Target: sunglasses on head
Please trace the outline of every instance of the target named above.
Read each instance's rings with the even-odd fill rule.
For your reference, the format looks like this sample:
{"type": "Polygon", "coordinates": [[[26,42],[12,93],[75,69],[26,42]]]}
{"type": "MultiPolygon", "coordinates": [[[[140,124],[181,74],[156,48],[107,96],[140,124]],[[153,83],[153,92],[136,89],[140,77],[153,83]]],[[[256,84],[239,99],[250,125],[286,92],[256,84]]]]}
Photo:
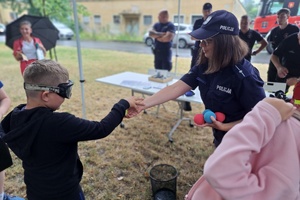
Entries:
{"type": "Polygon", "coordinates": [[[67,83],[62,83],[57,86],[58,87],[52,86],[45,86],[32,84],[26,83],[24,83],[24,88],[25,90],[40,91],[48,91],[53,92],[64,98],[70,99],[69,98],[71,97],[72,93],[72,86],[75,84],[70,80],[69,79],[67,83]]]}

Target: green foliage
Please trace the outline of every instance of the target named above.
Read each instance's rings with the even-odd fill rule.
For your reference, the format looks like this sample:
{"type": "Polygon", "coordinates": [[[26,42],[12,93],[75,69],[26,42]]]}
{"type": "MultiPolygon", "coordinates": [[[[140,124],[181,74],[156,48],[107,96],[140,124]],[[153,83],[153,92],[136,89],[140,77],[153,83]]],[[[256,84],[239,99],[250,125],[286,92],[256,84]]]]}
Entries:
{"type": "Polygon", "coordinates": [[[258,3],[257,3],[253,0],[252,1],[251,3],[244,4],[244,7],[247,12],[248,16],[253,20],[254,20],[257,14],[258,10],[258,3]]]}
{"type": "MultiPolygon", "coordinates": [[[[25,11],[32,15],[42,16],[46,16],[52,19],[56,19],[57,20],[65,23],[69,25],[73,25],[70,22],[73,15],[73,8],[72,1],[68,0],[0,0],[0,3],[5,6],[10,5],[11,9],[15,12],[19,14],[25,11]]],[[[83,5],[77,5],[77,10],[78,14],[85,15],[85,16],[89,15],[89,14],[87,10],[83,5]]]]}
{"type": "Polygon", "coordinates": [[[140,36],[135,36],[127,34],[123,34],[113,35],[106,32],[97,33],[98,32],[94,32],[96,31],[90,33],[86,32],[81,32],[80,34],[80,38],[84,40],[104,41],[123,41],[138,42],[142,42],[142,37],[140,36]]]}

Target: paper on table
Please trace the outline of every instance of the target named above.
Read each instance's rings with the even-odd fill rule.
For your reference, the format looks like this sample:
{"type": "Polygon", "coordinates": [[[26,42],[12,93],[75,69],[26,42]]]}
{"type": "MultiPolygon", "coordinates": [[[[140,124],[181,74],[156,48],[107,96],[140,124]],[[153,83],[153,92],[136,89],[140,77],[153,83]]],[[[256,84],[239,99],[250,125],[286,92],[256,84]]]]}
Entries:
{"type": "Polygon", "coordinates": [[[161,89],[165,87],[167,85],[165,84],[160,83],[152,82],[154,83],[140,81],[128,80],[123,80],[121,83],[121,85],[126,86],[141,88],[147,88],[151,89],[149,88],[161,89]]]}
{"type": "Polygon", "coordinates": [[[129,80],[123,80],[121,83],[121,85],[135,87],[151,87],[151,83],[139,81],[129,80]]]}

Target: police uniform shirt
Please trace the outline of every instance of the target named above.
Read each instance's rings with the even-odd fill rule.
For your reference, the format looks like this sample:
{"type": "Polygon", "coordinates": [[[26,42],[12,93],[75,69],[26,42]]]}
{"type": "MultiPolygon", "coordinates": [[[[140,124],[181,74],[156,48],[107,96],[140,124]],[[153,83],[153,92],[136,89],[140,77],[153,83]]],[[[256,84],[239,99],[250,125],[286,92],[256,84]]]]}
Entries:
{"type": "MultiPolygon", "coordinates": [[[[204,18],[199,18],[201,19],[197,19],[194,24],[193,27],[193,31],[201,27],[204,21],[205,21],[204,18]]],[[[199,48],[200,42],[201,41],[195,41],[194,47],[197,48],[199,48]]]]}
{"type": "MultiPolygon", "coordinates": [[[[158,32],[168,32],[175,33],[175,28],[174,24],[170,22],[164,23],[159,23],[159,22],[154,24],[153,29],[158,32]]],[[[155,39],[155,47],[159,49],[168,49],[172,47],[172,41],[168,42],[159,42],[159,41],[155,39]]]]}
{"type": "Polygon", "coordinates": [[[268,42],[269,40],[272,44],[273,49],[276,49],[281,42],[282,41],[287,37],[292,34],[297,32],[297,33],[299,32],[299,28],[295,25],[291,24],[288,24],[286,28],[282,29],[278,28],[280,27],[278,26],[272,29],[270,34],[268,38],[268,42]]]}
{"type": "Polygon", "coordinates": [[[259,42],[258,43],[263,40],[263,38],[261,34],[254,30],[250,29],[244,34],[240,29],[239,34],[239,36],[242,40],[246,42],[249,48],[249,52],[248,53],[245,57],[247,60],[251,60],[251,56],[253,47],[255,43],[255,42],[259,42]]]}
{"type": "Polygon", "coordinates": [[[275,55],[280,58],[281,62],[282,65],[286,67],[289,71],[289,72],[286,78],[293,77],[300,77],[300,45],[298,39],[298,33],[295,33],[284,39],[273,53],[275,55]]]}
{"type": "MultiPolygon", "coordinates": [[[[256,103],[265,98],[265,93],[263,88],[264,82],[261,78],[257,69],[250,64],[247,60],[243,59],[240,64],[230,67],[226,67],[212,74],[207,74],[203,73],[207,70],[208,65],[201,65],[195,66],[180,79],[194,89],[198,86],[202,100],[206,109],[210,109],[214,112],[220,112],[224,113],[226,117],[224,123],[240,120],[256,105],[256,103]]],[[[226,132],[215,129],[213,131],[217,146],[221,141],[226,132]]]]}

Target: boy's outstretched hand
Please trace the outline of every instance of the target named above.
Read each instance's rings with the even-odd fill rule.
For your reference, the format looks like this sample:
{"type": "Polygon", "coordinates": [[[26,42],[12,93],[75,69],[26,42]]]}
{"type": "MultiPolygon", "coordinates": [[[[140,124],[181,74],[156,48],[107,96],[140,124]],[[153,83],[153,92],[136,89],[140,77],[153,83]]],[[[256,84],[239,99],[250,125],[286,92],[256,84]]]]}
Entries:
{"type": "Polygon", "coordinates": [[[127,110],[126,115],[125,113],[125,118],[130,118],[136,116],[140,111],[139,107],[144,106],[143,99],[144,98],[136,97],[133,96],[125,99],[130,105],[130,106],[127,110]]]}

